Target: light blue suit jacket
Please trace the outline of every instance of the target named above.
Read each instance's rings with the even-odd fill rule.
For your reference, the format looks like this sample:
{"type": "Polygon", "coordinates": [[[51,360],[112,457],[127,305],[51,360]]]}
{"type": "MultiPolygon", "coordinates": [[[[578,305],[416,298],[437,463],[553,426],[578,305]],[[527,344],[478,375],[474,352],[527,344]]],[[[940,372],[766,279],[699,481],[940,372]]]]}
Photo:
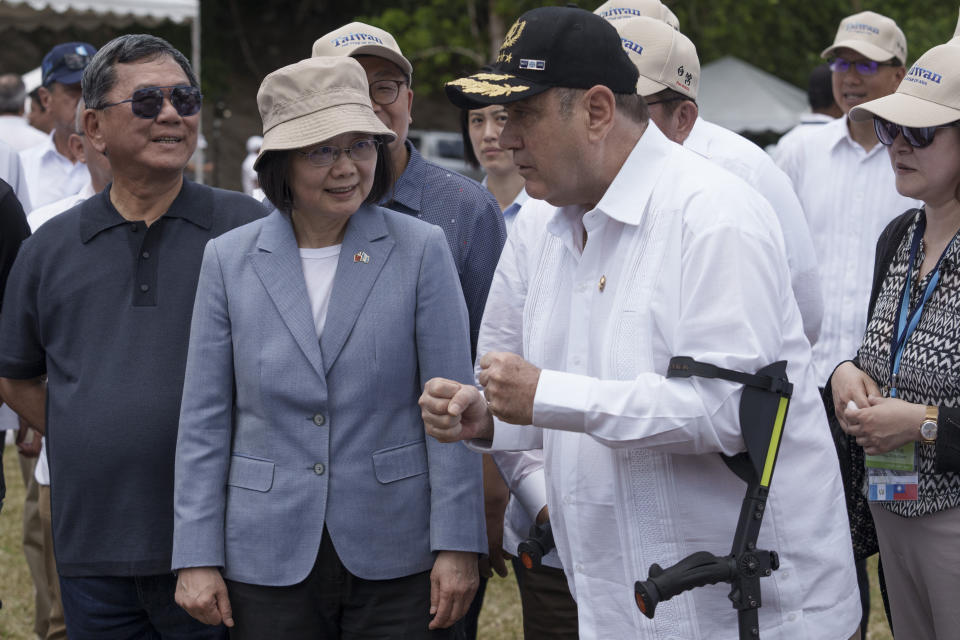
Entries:
{"type": "Polygon", "coordinates": [[[321,339],[317,335],[298,250],[289,218],[279,212],[210,240],[204,255],[193,318],[177,446],[173,567],[220,566],[228,579],[271,586],[300,583],[314,566],[324,525],[346,569],[364,579],[390,579],[428,570],[438,550],[486,551],[480,458],[460,443],[442,444],[426,437],[417,401],[424,382],[436,375],[472,383],[467,313],[452,258],[441,230],[405,215],[367,204],[349,218],[321,339]]]}

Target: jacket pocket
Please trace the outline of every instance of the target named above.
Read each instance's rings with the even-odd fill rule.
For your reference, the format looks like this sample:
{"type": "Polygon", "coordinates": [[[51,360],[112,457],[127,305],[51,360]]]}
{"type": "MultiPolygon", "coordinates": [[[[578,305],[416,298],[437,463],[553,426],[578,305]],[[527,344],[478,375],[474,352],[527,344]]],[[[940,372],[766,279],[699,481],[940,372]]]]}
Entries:
{"type": "Polygon", "coordinates": [[[380,450],[372,454],[375,475],[378,481],[384,484],[410,477],[427,473],[428,469],[427,462],[426,446],[424,440],[409,443],[380,450]]]}
{"type": "Polygon", "coordinates": [[[275,463],[271,461],[240,455],[232,455],[227,484],[233,486],[261,492],[269,491],[273,483],[275,463]]]}

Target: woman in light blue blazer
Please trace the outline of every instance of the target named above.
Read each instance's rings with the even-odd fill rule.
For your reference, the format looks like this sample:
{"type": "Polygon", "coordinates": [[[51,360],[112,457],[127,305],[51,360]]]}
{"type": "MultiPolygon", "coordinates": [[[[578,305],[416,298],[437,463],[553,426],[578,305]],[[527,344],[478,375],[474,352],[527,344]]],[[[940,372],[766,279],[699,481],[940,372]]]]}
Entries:
{"type": "Polygon", "coordinates": [[[449,638],[449,626],[465,612],[476,587],[476,553],[486,551],[479,456],[460,445],[426,440],[417,400],[424,380],[440,376],[472,383],[468,321],[456,271],[441,229],[376,205],[391,184],[387,143],[395,136],[373,113],[365,72],[354,59],[337,57],[304,60],[268,75],[257,94],[265,136],[255,167],[266,195],[277,208],[267,217],[215,239],[206,248],[195,303],[177,449],[173,569],[178,570],[177,601],[193,616],[209,624],[226,623],[234,638],[449,638]]]}

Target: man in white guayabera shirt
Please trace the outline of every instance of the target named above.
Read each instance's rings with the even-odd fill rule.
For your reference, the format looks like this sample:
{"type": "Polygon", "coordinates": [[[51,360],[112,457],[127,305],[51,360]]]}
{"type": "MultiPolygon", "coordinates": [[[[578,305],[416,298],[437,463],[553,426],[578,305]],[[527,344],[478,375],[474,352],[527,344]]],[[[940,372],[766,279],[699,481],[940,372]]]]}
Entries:
{"type": "Polygon", "coordinates": [[[879,143],[871,121],[851,122],[846,115],[855,105],[893,93],[904,76],[907,47],[905,36],[893,20],[869,11],[847,17],[841,22],[834,43],[820,55],[831,60],[834,96],[845,115],[806,135],[785,143],[778,151],[777,162],[791,179],[807,218],[819,264],[824,305],[820,337],[812,350],[817,382],[822,388],[837,364],[856,355],[865,328],[876,242],[889,220],[918,204],[898,194],[894,184],[894,173],[884,148],[879,143]]]}
{"type": "Polygon", "coordinates": [[[495,274],[480,330],[478,387],[435,378],[427,382],[420,404],[429,435],[442,440],[468,440],[476,450],[543,448],[548,511],[561,561],[577,604],[580,638],[612,638],[733,640],[739,635],[726,584],[696,589],[660,604],[652,621],[643,616],[634,601],[634,580],[645,579],[651,563],[669,566],[697,550],[725,554],[730,548],[746,486],[717,454],[733,455],[745,448],[738,419],[742,386],[708,378],[666,378],[669,359],[680,355],[748,373],[783,359],[795,390],[757,546],[780,552],[780,569],[763,580],[759,628],[765,640],[806,638],[845,640],[858,630],[860,611],[839,469],[810,364],[810,349],[792,291],[782,235],[770,205],[740,179],[668,139],[650,122],[645,102],[636,93],[637,74],[613,26],[580,8],[544,7],[525,13],[510,29],[492,69],[447,84],[448,98],[464,109],[494,103],[507,105],[508,118],[499,143],[512,151],[531,198],[518,217],[495,274]]]}

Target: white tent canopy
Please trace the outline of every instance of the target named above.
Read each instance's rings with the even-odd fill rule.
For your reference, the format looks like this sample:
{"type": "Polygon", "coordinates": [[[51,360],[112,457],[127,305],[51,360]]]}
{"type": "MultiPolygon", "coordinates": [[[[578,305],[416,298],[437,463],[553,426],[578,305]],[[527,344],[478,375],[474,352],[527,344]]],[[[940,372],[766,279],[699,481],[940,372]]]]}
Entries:
{"type": "Polygon", "coordinates": [[[19,29],[27,30],[41,26],[56,29],[67,25],[81,27],[107,24],[118,27],[124,27],[134,21],[149,24],[167,20],[179,23],[187,21],[197,22],[199,11],[199,0],[1,0],[0,5],[0,17],[9,24],[13,23],[19,29]]]}
{"type": "Polygon", "coordinates": [[[783,133],[798,123],[802,114],[809,110],[806,92],[775,76],[734,57],[727,56],[705,65],[702,69],[697,101],[700,114],[704,119],[737,132],[749,131],[760,132],[770,130],[783,133]]]}

